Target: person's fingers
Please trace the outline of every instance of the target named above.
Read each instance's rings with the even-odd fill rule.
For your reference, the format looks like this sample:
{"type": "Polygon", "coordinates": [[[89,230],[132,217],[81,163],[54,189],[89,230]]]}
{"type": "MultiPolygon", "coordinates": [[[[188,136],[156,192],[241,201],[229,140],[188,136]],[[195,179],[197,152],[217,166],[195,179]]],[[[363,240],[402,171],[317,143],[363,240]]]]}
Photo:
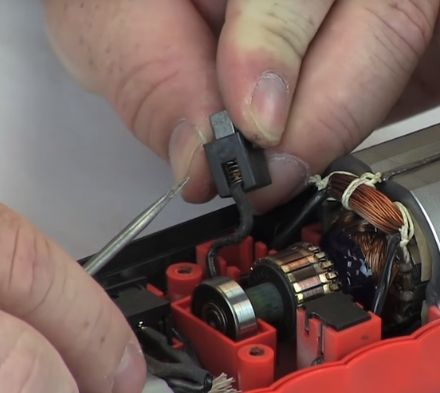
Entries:
{"type": "Polygon", "coordinates": [[[59,354],[45,338],[37,331],[19,319],[0,311],[0,392],[38,393],[79,393],[78,388],[71,374],[59,354]]]}
{"type": "Polygon", "coordinates": [[[210,139],[209,115],[222,109],[217,83],[215,62],[216,46],[213,33],[192,2],[187,0],[178,1],[172,0],[151,1],[137,0],[132,1],[84,0],[45,0],[50,37],[56,50],[66,65],[84,84],[108,98],[127,125],[138,138],[163,158],[169,160],[176,178],[182,178],[189,173],[191,179],[184,191],[184,198],[196,202],[208,200],[214,192],[201,145],[210,139]]]}
{"type": "MultiPolygon", "coordinates": [[[[333,0],[308,1],[298,0],[254,0],[229,0],[227,8],[225,24],[220,38],[218,53],[218,69],[220,84],[226,107],[240,130],[252,141],[264,147],[276,145],[280,142],[286,125],[304,56],[334,2],[333,0]]],[[[305,163],[288,155],[268,151],[267,156],[272,179],[272,185],[252,194],[251,197],[257,210],[264,210],[292,197],[292,187],[305,184],[309,174],[305,163]],[[294,185],[286,188],[286,183],[294,185]]]]}
{"type": "MultiPolygon", "coordinates": [[[[285,134],[277,151],[295,157],[308,164],[313,172],[320,172],[335,158],[349,152],[376,127],[382,122],[402,92],[431,38],[437,16],[439,0],[400,1],[388,0],[349,0],[336,3],[306,56],[294,99],[285,134]]],[[[299,189],[298,184],[284,182],[284,194],[256,196],[258,205],[267,206],[280,201],[295,189],[299,189]]],[[[281,169],[276,175],[276,180],[281,183],[285,177],[281,169]]]]}
{"type": "Polygon", "coordinates": [[[426,48],[431,38],[437,16],[439,4],[438,0],[401,1],[385,0],[375,0],[367,1],[356,0],[339,2],[328,19],[307,58],[289,121],[288,130],[283,141],[284,149],[299,156],[310,164],[314,171],[321,171],[334,158],[350,151],[383,120],[404,89],[426,48]]]}
{"type": "Polygon", "coordinates": [[[192,0],[192,1],[203,17],[208,23],[215,34],[218,35],[222,29],[225,17],[225,13],[227,1],[225,0],[218,0],[214,1],[210,0],[192,0]]]}
{"type": "Polygon", "coordinates": [[[412,76],[410,81],[406,87],[404,92],[399,98],[385,122],[387,124],[407,118],[411,116],[440,105],[440,79],[438,76],[438,71],[440,68],[440,24],[438,19],[437,21],[436,28],[429,46],[412,76]]]}
{"type": "Polygon", "coordinates": [[[330,8],[334,0],[305,1],[298,0],[229,0],[227,7],[226,18],[219,42],[218,57],[218,70],[221,89],[226,106],[238,127],[249,139],[265,147],[279,144],[284,131],[302,62],[308,48],[330,8]]]}
{"type": "Polygon", "coordinates": [[[84,393],[104,393],[141,392],[146,376],[145,362],[139,344],[124,317],[98,284],[85,273],[81,266],[19,216],[4,206],[0,206],[0,309],[28,323],[44,335],[59,352],[77,381],[80,391],[84,393]]]}

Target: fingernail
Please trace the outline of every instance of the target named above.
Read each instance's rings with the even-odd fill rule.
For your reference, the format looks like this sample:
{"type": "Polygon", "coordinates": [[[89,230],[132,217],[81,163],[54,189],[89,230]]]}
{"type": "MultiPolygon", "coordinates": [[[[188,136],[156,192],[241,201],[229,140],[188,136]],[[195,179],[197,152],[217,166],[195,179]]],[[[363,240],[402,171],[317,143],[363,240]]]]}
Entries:
{"type": "Polygon", "coordinates": [[[251,107],[251,113],[257,130],[268,143],[273,144],[277,144],[280,140],[286,125],[290,105],[289,98],[289,90],[288,86],[280,76],[272,72],[264,72],[261,76],[257,83],[252,96],[251,107]]]}
{"type": "Polygon", "coordinates": [[[268,165],[272,180],[271,185],[256,191],[251,194],[251,201],[256,212],[263,213],[272,208],[287,202],[303,190],[307,185],[308,179],[310,175],[310,170],[308,164],[294,155],[277,153],[267,153],[268,165]]]}
{"type": "Polygon", "coordinates": [[[115,375],[115,381],[113,386],[112,393],[133,392],[141,392],[145,383],[147,374],[145,360],[142,350],[137,340],[133,337],[128,343],[125,349],[115,375]]]}
{"type": "Polygon", "coordinates": [[[173,131],[170,139],[169,150],[169,157],[170,165],[176,181],[180,181],[189,174],[191,163],[196,152],[203,142],[194,125],[184,119],[183,121],[179,122],[173,131]]]}

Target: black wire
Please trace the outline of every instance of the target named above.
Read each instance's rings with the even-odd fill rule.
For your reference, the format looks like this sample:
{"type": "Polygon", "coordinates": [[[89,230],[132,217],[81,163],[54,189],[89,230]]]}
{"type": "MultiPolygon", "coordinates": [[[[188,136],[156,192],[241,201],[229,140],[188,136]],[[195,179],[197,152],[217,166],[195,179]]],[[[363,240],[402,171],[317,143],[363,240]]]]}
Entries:
{"type": "Polygon", "coordinates": [[[214,241],[211,248],[208,253],[207,262],[208,273],[209,277],[213,277],[217,276],[216,259],[217,254],[221,248],[229,245],[238,243],[251,233],[253,226],[253,209],[242,187],[242,183],[236,183],[231,185],[231,195],[237,206],[239,213],[240,221],[239,225],[234,233],[214,241]]]}
{"type": "Polygon", "coordinates": [[[293,236],[303,225],[313,211],[326,199],[327,195],[326,189],[318,191],[312,196],[299,213],[294,220],[290,223],[276,236],[271,245],[271,247],[278,250],[287,246],[291,240],[293,236]]]}
{"type": "Polygon", "coordinates": [[[393,265],[399,246],[401,239],[400,234],[395,234],[388,239],[387,248],[386,260],[385,264],[384,269],[380,277],[373,301],[372,311],[376,314],[380,316],[382,313],[386,298],[389,288],[391,280],[392,270],[393,265]]]}
{"type": "Polygon", "coordinates": [[[157,331],[147,326],[142,326],[137,331],[150,372],[154,375],[165,380],[172,389],[177,393],[207,393],[212,388],[213,378],[209,372],[196,364],[189,354],[184,351],[174,349],[168,343],[166,337],[157,331]]]}
{"type": "Polygon", "coordinates": [[[176,379],[170,378],[167,382],[169,386],[173,391],[175,393],[206,393],[210,391],[213,386],[209,387],[209,385],[201,384],[194,383],[193,381],[189,381],[182,379],[176,379]]]}

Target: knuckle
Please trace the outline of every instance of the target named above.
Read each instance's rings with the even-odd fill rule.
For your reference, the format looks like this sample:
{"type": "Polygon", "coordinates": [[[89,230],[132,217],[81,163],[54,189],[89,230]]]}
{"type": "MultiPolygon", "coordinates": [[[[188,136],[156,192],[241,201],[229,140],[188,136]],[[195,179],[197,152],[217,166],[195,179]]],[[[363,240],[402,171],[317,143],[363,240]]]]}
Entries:
{"type": "Polygon", "coordinates": [[[310,40],[311,30],[313,27],[311,20],[296,12],[291,2],[282,2],[272,2],[259,18],[258,24],[264,33],[266,42],[273,47],[286,50],[297,59],[303,59],[310,40]]]}
{"type": "Polygon", "coordinates": [[[114,91],[112,94],[116,109],[119,114],[127,126],[135,135],[139,139],[148,146],[159,153],[167,153],[161,151],[162,143],[157,143],[154,139],[152,134],[159,135],[165,134],[162,132],[151,132],[150,130],[157,130],[157,125],[153,123],[158,117],[158,103],[163,101],[167,91],[171,91],[170,87],[172,86],[174,91],[180,88],[178,82],[181,74],[178,66],[179,62],[169,58],[169,55],[163,54],[163,58],[159,58],[141,63],[132,67],[121,76],[115,85],[114,91]]]}
{"type": "Polygon", "coordinates": [[[35,229],[22,218],[4,205],[0,205],[0,304],[7,310],[13,310],[15,315],[24,315],[39,304],[50,286],[52,275],[45,256],[48,252],[48,243],[35,229]]]}
{"type": "Polygon", "coordinates": [[[148,106],[154,98],[155,94],[159,92],[176,78],[179,73],[178,69],[169,65],[175,62],[164,59],[156,59],[152,61],[147,61],[133,67],[121,77],[115,87],[114,98],[116,108],[127,125],[132,130],[136,131],[137,122],[141,109],[148,106]]]}
{"type": "Polygon", "coordinates": [[[402,22],[399,26],[398,31],[403,39],[407,41],[414,49],[417,54],[421,55],[431,39],[436,13],[432,5],[437,1],[409,0],[406,0],[393,3],[392,9],[402,18],[402,22]]]}
{"type": "Polygon", "coordinates": [[[438,6],[434,6],[438,1],[412,0],[393,1],[388,2],[385,8],[377,9],[371,6],[366,8],[370,13],[374,15],[376,21],[381,25],[383,34],[388,37],[387,45],[389,50],[402,51],[416,60],[422,56],[432,37],[438,6]]]}

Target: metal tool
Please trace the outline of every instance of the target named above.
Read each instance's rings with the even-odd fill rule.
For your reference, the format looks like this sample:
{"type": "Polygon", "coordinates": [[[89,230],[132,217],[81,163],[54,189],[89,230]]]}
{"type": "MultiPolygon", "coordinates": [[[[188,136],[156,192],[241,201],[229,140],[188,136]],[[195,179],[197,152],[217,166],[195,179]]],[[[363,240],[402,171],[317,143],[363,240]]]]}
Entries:
{"type": "Polygon", "coordinates": [[[90,260],[85,263],[84,267],[85,271],[91,275],[95,275],[97,273],[120,251],[140,234],[154,219],[164,208],[183,188],[190,178],[186,177],[172,188],[165,194],[138,216],[129,224],[95,255],[90,260]]]}

